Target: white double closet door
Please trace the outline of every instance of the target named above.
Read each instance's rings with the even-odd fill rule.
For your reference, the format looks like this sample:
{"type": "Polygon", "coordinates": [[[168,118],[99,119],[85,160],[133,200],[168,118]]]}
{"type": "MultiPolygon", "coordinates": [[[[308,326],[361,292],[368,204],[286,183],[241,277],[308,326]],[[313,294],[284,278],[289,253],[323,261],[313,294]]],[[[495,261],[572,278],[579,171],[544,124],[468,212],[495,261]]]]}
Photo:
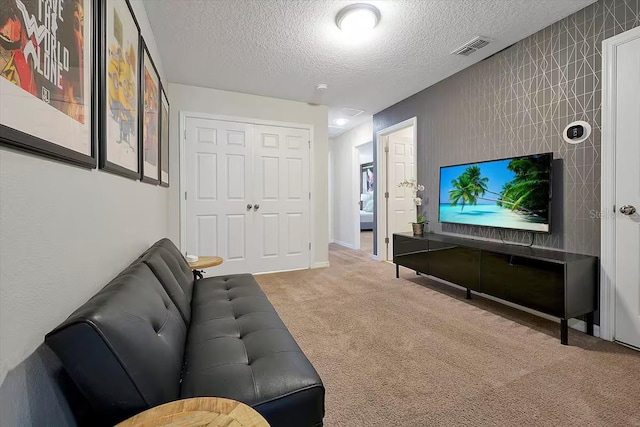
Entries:
{"type": "Polygon", "coordinates": [[[223,264],[207,271],[211,275],[266,272],[309,268],[310,256],[309,129],[304,129],[187,117],[185,121],[186,183],[186,253],[200,256],[217,255],[224,259],[223,264]]]}

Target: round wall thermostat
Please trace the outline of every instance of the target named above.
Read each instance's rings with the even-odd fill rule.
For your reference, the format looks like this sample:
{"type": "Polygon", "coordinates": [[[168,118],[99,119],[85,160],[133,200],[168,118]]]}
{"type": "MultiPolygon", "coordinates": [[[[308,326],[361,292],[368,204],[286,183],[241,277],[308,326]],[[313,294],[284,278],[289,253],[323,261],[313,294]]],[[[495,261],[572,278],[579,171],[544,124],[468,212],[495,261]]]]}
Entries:
{"type": "Polygon", "coordinates": [[[583,142],[590,136],[591,132],[591,126],[587,122],[583,121],[576,121],[571,123],[564,129],[563,133],[563,137],[566,142],[572,144],[578,144],[583,142]]]}

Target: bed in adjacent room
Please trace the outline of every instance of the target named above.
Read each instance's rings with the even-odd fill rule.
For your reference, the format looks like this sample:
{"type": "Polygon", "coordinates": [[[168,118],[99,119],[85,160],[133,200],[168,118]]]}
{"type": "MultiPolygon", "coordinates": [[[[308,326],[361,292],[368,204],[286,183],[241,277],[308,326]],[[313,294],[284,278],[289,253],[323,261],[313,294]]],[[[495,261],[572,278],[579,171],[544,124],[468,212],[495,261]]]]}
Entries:
{"type": "Polygon", "coordinates": [[[373,192],[361,193],[361,199],[360,222],[360,231],[369,230],[373,230],[373,192]]]}

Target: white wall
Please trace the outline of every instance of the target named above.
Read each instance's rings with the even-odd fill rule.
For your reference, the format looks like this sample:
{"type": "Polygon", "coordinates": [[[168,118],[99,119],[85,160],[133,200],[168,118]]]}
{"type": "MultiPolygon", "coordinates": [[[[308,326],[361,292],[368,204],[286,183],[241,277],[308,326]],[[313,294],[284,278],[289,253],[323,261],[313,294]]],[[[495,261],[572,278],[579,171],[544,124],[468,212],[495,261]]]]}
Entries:
{"type": "Polygon", "coordinates": [[[357,147],[359,159],[359,163],[362,164],[360,165],[373,162],[373,144],[374,143],[370,142],[358,147],[357,147]]]}
{"type": "MultiPolygon", "coordinates": [[[[0,147],[0,382],[42,343],[45,334],[54,328],[156,240],[167,235],[169,227],[169,189],[134,181],[97,170],[87,170],[0,147]]],[[[158,52],[142,2],[134,0],[132,6],[160,74],[164,76],[158,52]]]]}
{"type": "Polygon", "coordinates": [[[359,243],[356,239],[359,235],[359,210],[358,203],[360,199],[359,192],[359,171],[356,166],[358,153],[354,147],[373,141],[373,122],[370,120],[331,140],[329,149],[332,163],[331,179],[332,183],[331,195],[332,217],[332,238],[334,242],[351,248],[359,247],[359,243]]]}
{"type": "MultiPolygon", "coordinates": [[[[180,175],[178,150],[179,146],[179,112],[190,112],[286,122],[313,125],[313,143],[311,157],[313,172],[311,185],[313,218],[312,237],[312,262],[315,267],[328,266],[328,120],[327,106],[313,106],[305,103],[206,88],[170,83],[168,96],[171,104],[171,116],[170,173],[172,182],[170,212],[171,218],[178,218],[180,213],[178,180],[180,175]]],[[[180,224],[172,221],[169,235],[175,241],[180,241],[180,224]]]]}

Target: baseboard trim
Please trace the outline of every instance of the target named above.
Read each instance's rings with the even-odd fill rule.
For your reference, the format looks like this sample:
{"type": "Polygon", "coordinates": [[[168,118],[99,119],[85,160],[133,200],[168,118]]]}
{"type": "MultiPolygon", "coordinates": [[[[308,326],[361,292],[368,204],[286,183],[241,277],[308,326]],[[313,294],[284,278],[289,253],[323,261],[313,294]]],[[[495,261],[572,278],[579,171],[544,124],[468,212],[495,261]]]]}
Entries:
{"type": "Polygon", "coordinates": [[[345,248],[356,250],[354,246],[354,245],[344,242],[336,240],[332,243],[339,245],[340,246],[347,247],[345,248]]]}
{"type": "MultiPolygon", "coordinates": [[[[578,319],[569,319],[568,322],[568,326],[572,328],[581,332],[586,333],[587,327],[586,322],[578,319]]],[[[594,324],[594,336],[596,337],[600,337],[600,326],[594,324]]]]}
{"type": "MultiPolygon", "coordinates": [[[[296,268],[294,269],[289,269],[270,271],[265,272],[251,273],[254,275],[261,275],[278,273],[282,273],[307,270],[307,268],[296,268]]],[[[330,265],[329,261],[325,261],[323,262],[319,262],[313,263],[309,269],[313,269],[326,268],[330,266],[330,265]]]]}
{"type": "Polygon", "coordinates": [[[311,269],[327,268],[330,267],[330,263],[329,261],[326,261],[322,262],[317,262],[312,264],[311,269]]]}
{"type": "MultiPolygon", "coordinates": [[[[560,323],[560,318],[553,316],[501,299],[487,294],[471,291],[472,295],[477,295],[482,297],[525,312],[547,319],[556,323],[560,323]]],[[[578,319],[568,319],[568,326],[581,332],[586,333],[586,322],[578,319]]],[[[435,281],[455,288],[461,290],[466,290],[466,288],[451,282],[432,276],[422,274],[423,276],[435,281]]],[[[594,336],[600,337],[600,329],[599,325],[594,325],[594,336]]]]}
{"type": "Polygon", "coordinates": [[[264,275],[268,274],[283,273],[297,271],[302,271],[308,269],[306,268],[295,268],[293,269],[287,269],[270,271],[251,273],[251,274],[255,276],[264,275]]]}

